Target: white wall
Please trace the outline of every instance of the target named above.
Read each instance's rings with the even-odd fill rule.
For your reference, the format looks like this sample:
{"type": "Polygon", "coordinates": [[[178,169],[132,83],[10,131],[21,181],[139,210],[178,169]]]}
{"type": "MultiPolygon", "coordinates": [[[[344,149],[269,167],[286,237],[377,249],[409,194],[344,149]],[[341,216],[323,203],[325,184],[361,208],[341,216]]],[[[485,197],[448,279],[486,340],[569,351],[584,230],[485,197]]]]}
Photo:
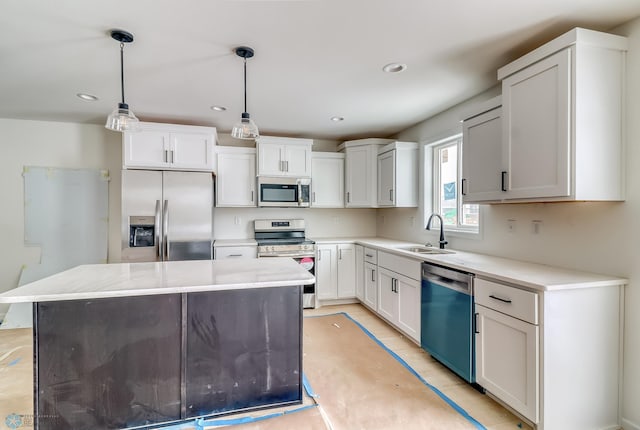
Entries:
{"type": "MultiPolygon", "coordinates": [[[[2,167],[0,171],[0,202],[2,202],[0,213],[0,292],[16,287],[23,264],[38,264],[40,256],[39,248],[24,246],[24,192],[22,172],[24,166],[35,166],[65,168],[86,168],[109,169],[111,180],[109,184],[109,261],[116,261],[120,260],[119,236],[121,145],[121,134],[108,131],[103,126],[53,122],[0,119],[0,150],[2,154],[2,167]]],[[[6,307],[1,307],[0,316],[5,313],[6,307]]]]}
{"type": "Polygon", "coordinates": [[[293,208],[289,209],[279,208],[214,208],[214,235],[216,239],[242,239],[253,238],[254,233],[252,220],[267,218],[304,218],[306,222],[306,235],[311,238],[330,237],[374,237],[376,233],[376,224],[375,209],[337,209],[293,208]]]}
{"type": "MultiPolygon", "coordinates": [[[[640,81],[640,19],[636,19],[610,32],[630,37],[630,47],[627,59],[627,115],[626,119],[627,153],[627,200],[621,203],[565,203],[498,205],[482,206],[483,234],[481,239],[472,240],[449,236],[450,247],[470,251],[630,278],[630,284],[626,289],[624,356],[624,379],[622,413],[625,430],[640,429],[640,323],[640,204],[640,81]],[[532,234],[531,221],[535,219],[543,222],[540,235],[532,234]],[[507,219],[516,219],[516,231],[509,234],[507,227],[507,219]]],[[[421,210],[409,209],[387,209],[378,211],[378,235],[388,237],[420,242],[437,241],[436,233],[424,232],[421,220],[421,210]],[[411,225],[412,216],[419,221],[411,225]]],[[[459,131],[461,112],[471,103],[465,103],[400,133],[398,139],[428,142],[459,131]]],[[[475,99],[487,99],[495,93],[491,91],[475,99]]],[[[576,350],[576,364],[579,365],[579,352],[576,350]]]]}

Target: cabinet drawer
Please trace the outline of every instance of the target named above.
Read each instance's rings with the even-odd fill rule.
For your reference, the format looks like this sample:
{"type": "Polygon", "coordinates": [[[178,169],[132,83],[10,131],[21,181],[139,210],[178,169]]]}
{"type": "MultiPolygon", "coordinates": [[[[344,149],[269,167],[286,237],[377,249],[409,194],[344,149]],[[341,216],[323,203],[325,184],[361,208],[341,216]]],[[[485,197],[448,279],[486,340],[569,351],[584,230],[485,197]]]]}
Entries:
{"type": "Polygon", "coordinates": [[[395,272],[406,276],[415,280],[421,280],[421,264],[419,261],[408,258],[397,256],[397,255],[384,252],[378,252],[378,266],[386,268],[395,272]]]}
{"type": "Polygon", "coordinates": [[[475,283],[475,303],[476,303],[533,324],[538,324],[538,294],[494,282],[476,278],[475,283]]]}
{"type": "Polygon", "coordinates": [[[365,247],[364,250],[364,261],[367,262],[374,264],[377,264],[377,250],[365,247]]]}
{"type": "Polygon", "coordinates": [[[230,246],[226,247],[214,247],[214,259],[237,258],[244,258],[246,259],[257,258],[257,247],[253,246],[230,246]]]}

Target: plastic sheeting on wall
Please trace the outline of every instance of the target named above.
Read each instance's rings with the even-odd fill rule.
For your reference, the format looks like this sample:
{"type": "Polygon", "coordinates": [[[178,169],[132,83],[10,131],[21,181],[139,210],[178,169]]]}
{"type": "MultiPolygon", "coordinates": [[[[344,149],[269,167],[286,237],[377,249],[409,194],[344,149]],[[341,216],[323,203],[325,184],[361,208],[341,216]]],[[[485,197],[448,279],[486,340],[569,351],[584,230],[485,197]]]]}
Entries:
{"type": "MultiPolygon", "coordinates": [[[[81,264],[106,263],[108,246],[108,190],[109,174],[107,170],[89,169],[67,169],[40,167],[25,167],[23,171],[24,182],[25,246],[41,246],[41,255],[40,264],[23,266],[18,286],[32,282],[81,264]]],[[[1,328],[31,327],[31,303],[11,305],[1,328]]]]}

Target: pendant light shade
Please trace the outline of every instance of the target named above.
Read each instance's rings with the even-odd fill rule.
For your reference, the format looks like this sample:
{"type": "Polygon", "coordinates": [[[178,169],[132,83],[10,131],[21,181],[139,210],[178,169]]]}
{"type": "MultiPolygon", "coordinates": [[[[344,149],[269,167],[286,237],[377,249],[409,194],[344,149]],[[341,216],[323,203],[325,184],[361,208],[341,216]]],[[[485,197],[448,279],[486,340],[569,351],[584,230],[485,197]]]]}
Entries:
{"type": "Polygon", "coordinates": [[[233,128],[231,132],[231,136],[238,139],[251,140],[259,137],[259,133],[258,128],[254,121],[251,119],[247,109],[246,72],[246,64],[247,58],[250,58],[254,56],[254,50],[249,47],[242,46],[235,49],[235,54],[244,59],[244,111],[242,114],[241,119],[233,128]]]}
{"type": "Polygon", "coordinates": [[[124,44],[133,42],[134,38],[132,34],[123,30],[111,30],[111,37],[120,43],[120,49],[121,93],[122,100],[108,117],[105,126],[108,129],[121,132],[128,131],[138,131],[139,124],[139,120],[129,108],[125,101],[124,90],[124,75],[123,56],[124,44]]]}

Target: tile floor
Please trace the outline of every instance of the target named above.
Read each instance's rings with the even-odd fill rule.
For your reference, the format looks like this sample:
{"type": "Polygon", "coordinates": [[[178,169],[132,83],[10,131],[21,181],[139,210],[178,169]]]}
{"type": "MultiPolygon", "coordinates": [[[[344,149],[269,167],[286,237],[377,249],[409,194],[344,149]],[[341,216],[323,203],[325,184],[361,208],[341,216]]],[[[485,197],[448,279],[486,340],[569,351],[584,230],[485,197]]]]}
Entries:
{"type": "Polygon", "coordinates": [[[320,308],[305,310],[304,315],[319,315],[344,312],[360,323],[376,336],[379,340],[403,359],[430,384],[437,388],[471,415],[489,430],[533,430],[531,427],[489,397],[480,393],[462,379],[435,360],[417,345],[376,315],[360,304],[352,304],[348,305],[324,306],[320,308]]]}

